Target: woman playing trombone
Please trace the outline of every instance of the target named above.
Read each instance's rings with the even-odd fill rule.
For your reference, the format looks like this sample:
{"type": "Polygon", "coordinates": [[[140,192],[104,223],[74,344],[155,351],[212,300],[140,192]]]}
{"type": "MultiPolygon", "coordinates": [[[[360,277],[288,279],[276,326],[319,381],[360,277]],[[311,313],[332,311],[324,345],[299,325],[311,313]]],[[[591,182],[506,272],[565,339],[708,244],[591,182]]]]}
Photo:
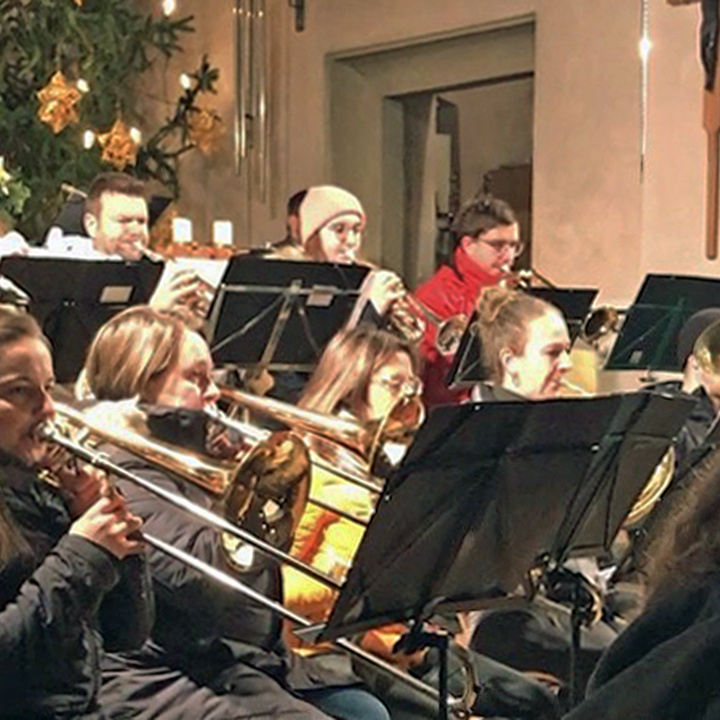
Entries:
{"type": "Polygon", "coordinates": [[[37,468],[47,460],[49,447],[42,439],[41,428],[55,416],[50,393],[54,383],[50,346],[31,316],[2,307],[0,311],[0,570],[2,602],[0,616],[0,713],[3,717],[42,718],[109,718],[113,714],[100,689],[100,631],[107,650],[135,649],[147,638],[152,622],[151,594],[140,542],[132,535],[141,527],[120,496],[109,491],[99,476],[80,468],[58,467],[54,477],[62,483],[58,488],[40,480],[37,468]]]}
{"type": "MultiPolygon", "coordinates": [[[[106,668],[113,681],[108,688],[129,717],[207,720],[226,718],[268,718],[299,717],[318,720],[329,715],[344,719],[389,720],[383,704],[359,686],[358,678],[293,660],[280,637],[280,620],[266,609],[159,552],[151,550],[149,557],[157,594],[157,620],[151,639],[139,653],[113,657],[106,668]]],[[[128,400],[136,397],[144,405],[155,436],[203,453],[208,439],[204,409],[219,398],[211,376],[212,362],[207,344],[200,335],[187,328],[179,318],[162,315],[142,305],[119,314],[101,328],[90,349],[86,366],[87,383],[98,400],[128,400]]],[[[234,572],[226,554],[221,533],[196,516],[181,512],[133,483],[120,483],[131,507],[145,522],[147,531],[219,569],[234,572]]],[[[121,451],[115,455],[119,464],[159,486],[185,497],[202,508],[213,509],[218,501],[208,491],[121,451]]],[[[279,571],[273,564],[243,571],[242,580],[267,596],[280,597],[279,571]]]]}

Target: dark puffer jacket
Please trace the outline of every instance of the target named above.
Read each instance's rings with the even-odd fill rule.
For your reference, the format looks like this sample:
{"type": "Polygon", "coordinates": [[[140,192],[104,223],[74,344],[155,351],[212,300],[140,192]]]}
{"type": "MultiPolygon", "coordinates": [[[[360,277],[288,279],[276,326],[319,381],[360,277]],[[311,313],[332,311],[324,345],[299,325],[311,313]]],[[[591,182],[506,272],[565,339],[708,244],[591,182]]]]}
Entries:
{"type": "Polygon", "coordinates": [[[99,668],[103,637],[108,649],[129,649],[139,647],[150,632],[153,618],[151,587],[144,559],[134,556],[121,562],[104,549],[81,537],[67,534],[72,521],[61,494],[51,486],[38,480],[34,471],[3,455],[0,459],[0,486],[2,510],[27,543],[27,548],[0,569],[0,718],[98,719],[107,717],[97,700],[101,679],[99,668]]]}

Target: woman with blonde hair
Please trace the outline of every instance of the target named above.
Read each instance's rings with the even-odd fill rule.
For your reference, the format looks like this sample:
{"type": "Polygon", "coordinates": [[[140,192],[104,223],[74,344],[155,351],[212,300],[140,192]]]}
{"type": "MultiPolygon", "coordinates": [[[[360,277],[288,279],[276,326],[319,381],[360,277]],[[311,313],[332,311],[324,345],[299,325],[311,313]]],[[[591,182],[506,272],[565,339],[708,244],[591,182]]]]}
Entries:
{"type": "MultiPolygon", "coordinates": [[[[152,576],[157,588],[157,619],[151,639],[139,653],[112,656],[106,664],[108,692],[126,715],[174,720],[173,707],[183,708],[184,716],[200,720],[301,717],[316,720],[331,716],[346,720],[389,720],[383,704],[360,686],[359,678],[329,669],[312,668],[291,656],[282,640],[280,619],[272,612],[155,550],[149,552],[152,576]]],[[[155,439],[201,453],[207,452],[210,426],[204,410],[216,402],[219,392],[212,379],[212,359],[206,341],[178,319],[144,307],[134,307],[114,317],[97,333],[86,362],[87,382],[98,401],[140,399],[148,428],[155,439]]],[[[119,482],[131,507],[143,518],[149,532],[227,573],[238,572],[226,553],[221,533],[201,519],[179,510],[132,483],[119,482]]],[[[221,500],[209,491],[127,453],[115,451],[116,462],[169,491],[217,513],[221,500]]],[[[272,599],[281,600],[282,592],[278,568],[273,563],[246,567],[241,580],[272,599]]]]}
{"type": "Polygon", "coordinates": [[[475,399],[493,399],[513,396],[533,400],[545,399],[557,396],[563,386],[564,377],[572,366],[569,356],[570,340],[567,325],[561,311],[549,303],[526,293],[490,286],[482,292],[478,302],[477,331],[486,381],[475,390],[475,399]]]}
{"type": "Polygon", "coordinates": [[[104,720],[115,715],[101,688],[100,657],[103,649],[130,650],[141,646],[152,626],[152,597],[140,540],[133,536],[140,527],[140,520],[131,515],[124,500],[108,488],[104,478],[81,466],[53,468],[59,487],[40,480],[39,468],[50,462],[50,448],[43,438],[42,426],[53,419],[55,411],[50,394],[55,381],[49,344],[31,315],[4,307],[0,309],[0,702],[3,717],[104,720]]]}

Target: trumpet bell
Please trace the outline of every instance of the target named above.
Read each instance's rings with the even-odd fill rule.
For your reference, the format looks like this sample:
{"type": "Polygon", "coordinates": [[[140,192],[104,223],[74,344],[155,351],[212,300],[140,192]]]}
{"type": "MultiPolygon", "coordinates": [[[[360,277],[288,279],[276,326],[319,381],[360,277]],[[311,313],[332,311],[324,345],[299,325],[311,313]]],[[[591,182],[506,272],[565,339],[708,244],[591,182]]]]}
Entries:
{"type": "Polygon", "coordinates": [[[450,356],[454,356],[458,349],[459,345],[468,323],[468,317],[463,313],[452,316],[437,326],[437,334],[435,344],[439,354],[450,356]]]}

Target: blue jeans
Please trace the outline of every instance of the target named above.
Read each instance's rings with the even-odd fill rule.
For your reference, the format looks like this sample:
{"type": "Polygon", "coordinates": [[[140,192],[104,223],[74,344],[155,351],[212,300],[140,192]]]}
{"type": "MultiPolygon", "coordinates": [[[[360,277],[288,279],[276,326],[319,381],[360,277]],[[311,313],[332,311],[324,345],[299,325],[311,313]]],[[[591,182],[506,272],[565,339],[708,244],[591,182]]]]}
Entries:
{"type": "Polygon", "coordinates": [[[337,720],[390,720],[390,715],[384,704],[375,696],[365,689],[357,686],[349,687],[329,687],[297,692],[297,695],[323,712],[337,720]]]}

